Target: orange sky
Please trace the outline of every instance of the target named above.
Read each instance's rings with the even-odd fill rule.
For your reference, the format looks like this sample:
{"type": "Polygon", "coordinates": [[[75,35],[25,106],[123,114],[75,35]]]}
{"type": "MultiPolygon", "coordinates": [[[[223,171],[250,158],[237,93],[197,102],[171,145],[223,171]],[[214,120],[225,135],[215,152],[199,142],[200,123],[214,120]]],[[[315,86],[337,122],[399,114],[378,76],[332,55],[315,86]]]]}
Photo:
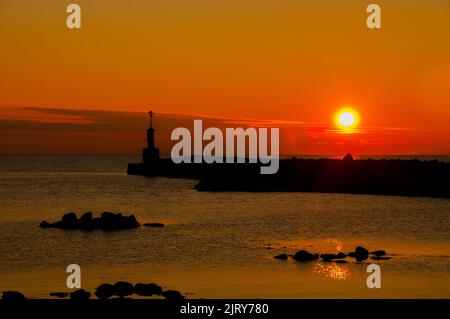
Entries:
{"type": "MultiPolygon", "coordinates": [[[[382,6],[382,30],[368,30],[365,25],[367,1],[222,0],[114,1],[0,0],[0,153],[138,153],[142,145],[142,131],[145,127],[145,114],[132,113],[151,109],[164,114],[184,114],[196,117],[245,120],[246,125],[255,120],[267,120],[267,126],[282,124],[280,145],[283,153],[336,155],[348,151],[361,154],[450,154],[450,2],[445,0],[415,1],[374,1],[382,6]],[[333,120],[335,112],[345,105],[352,105],[361,114],[360,133],[349,135],[335,134],[333,120]],[[82,30],[68,30],[65,25],[65,6],[73,1],[82,7],[82,30]],[[70,139],[70,147],[64,142],[70,139]]],[[[166,133],[176,121],[161,128],[160,143],[168,144],[166,133]]],[[[223,124],[223,119],[211,123],[223,124]]]]}

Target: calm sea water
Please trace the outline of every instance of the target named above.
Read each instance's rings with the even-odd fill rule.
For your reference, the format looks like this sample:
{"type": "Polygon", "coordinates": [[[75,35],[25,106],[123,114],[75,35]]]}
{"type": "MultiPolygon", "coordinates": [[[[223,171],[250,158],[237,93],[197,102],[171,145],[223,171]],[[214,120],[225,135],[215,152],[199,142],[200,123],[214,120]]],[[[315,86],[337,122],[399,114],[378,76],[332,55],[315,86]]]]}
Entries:
{"type": "Polygon", "coordinates": [[[305,298],[450,298],[450,200],[441,199],[334,194],[279,193],[201,193],[194,190],[195,180],[152,178],[126,175],[127,162],[139,162],[138,156],[1,156],[0,162],[0,291],[12,289],[21,291],[31,297],[47,297],[51,291],[69,291],[65,286],[67,264],[78,263],[82,268],[82,287],[90,290],[102,283],[121,280],[155,282],[167,289],[178,289],[189,297],[305,298]],[[41,220],[56,221],[66,212],[73,211],[79,214],[90,211],[97,215],[106,210],[136,215],[140,222],[162,222],[167,225],[164,229],[145,228],[115,232],[94,231],[90,232],[38,228],[41,220]],[[382,273],[382,289],[367,289],[367,262],[342,264],[316,262],[304,264],[274,260],[273,256],[282,253],[292,254],[301,249],[320,252],[352,251],[359,244],[371,250],[383,249],[394,255],[391,260],[380,262],[382,273]]]}

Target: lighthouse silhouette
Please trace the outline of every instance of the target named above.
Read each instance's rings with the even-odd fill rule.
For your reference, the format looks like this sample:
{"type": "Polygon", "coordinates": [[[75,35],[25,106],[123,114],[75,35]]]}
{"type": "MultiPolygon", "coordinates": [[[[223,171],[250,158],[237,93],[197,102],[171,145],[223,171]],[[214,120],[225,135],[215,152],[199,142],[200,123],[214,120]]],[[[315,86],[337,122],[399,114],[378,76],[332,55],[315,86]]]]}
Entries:
{"type": "Polygon", "coordinates": [[[149,163],[154,162],[159,160],[159,149],[155,147],[154,135],[155,129],[154,129],[152,124],[153,116],[153,111],[149,111],[149,127],[147,130],[147,147],[143,149],[143,163],[149,163]]]}

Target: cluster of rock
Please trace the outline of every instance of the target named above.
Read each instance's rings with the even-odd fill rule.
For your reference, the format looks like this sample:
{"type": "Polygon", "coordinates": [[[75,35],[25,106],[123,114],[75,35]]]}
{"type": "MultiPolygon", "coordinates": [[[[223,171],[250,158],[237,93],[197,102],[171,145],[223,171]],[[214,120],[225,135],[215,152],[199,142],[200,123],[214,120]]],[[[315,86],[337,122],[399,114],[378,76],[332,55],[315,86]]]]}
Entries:
{"type": "Polygon", "coordinates": [[[370,252],[364,247],[358,246],[354,251],[347,254],[340,252],[336,254],[330,253],[319,254],[317,253],[311,253],[305,250],[301,250],[297,252],[293,255],[281,254],[273,257],[276,259],[287,260],[289,256],[296,261],[300,262],[304,262],[318,260],[319,258],[326,262],[347,263],[346,258],[349,257],[355,258],[356,261],[359,262],[363,261],[369,258],[369,255],[371,255],[371,259],[376,260],[387,260],[392,258],[387,256],[385,250],[378,250],[370,252]]]}
{"type": "MultiPolygon", "coordinates": [[[[138,283],[134,285],[128,282],[123,281],[119,281],[114,284],[104,283],[97,287],[95,293],[96,298],[105,300],[115,296],[120,298],[124,298],[134,294],[138,296],[148,297],[155,296],[161,296],[167,299],[176,301],[185,299],[184,297],[179,291],[173,290],[164,290],[156,284],[152,283],[138,283]]],[[[83,289],[79,289],[70,293],[62,292],[54,292],[50,293],[50,296],[61,298],[70,298],[70,300],[79,301],[88,301],[91,297],[91,293],[83,289]]],[[[5,291],[2,296],[2,300],[7,303],[18,303],[23,302],[27,299],[21,292],[15,291],[5,291]]]]}
{"type": "Polygon", "coordinates": [[[20,292],[16,291],[4,291],[2,295],[2,298],[3,302],[8,303],[17,303],[24,302],[26,299],[24,295],[20,292]]]}
{"type": "MultiPolygon", "coordinates": [[[[120,213],[103,212],[100,217],[93,217],[92,212],[86,212],[78,219],[76,214],[72,212],[64,214],[61,220],[54,223],[50,223],[46,221],[42,221],[40,225],[41,228],[77,229],[86,230],[93,230],[98,229],[109,230],[132,229],[139,227],[140,224],[134,215],[128,216],[124,216],[120,213]]],[[[164,224],[156,223],[148,223],[143,226],[160,227],[164,227],[164,224]]]]}
{"type": "MultiPolygon", "coordinates": [[[[122,298],[133,295],[133,294],[146,297],[155,296],[161,296],[170,300],[180,300],[184,299],[183,295],[179,292],[175,290],[164,290],[159,286],[153,283],[138,283],[134,285],[128,282],[120,281],[114,284],[104,283],[97,287],[95,292],[95,296],[100,299],[108,299],[114,296],[122,298]]],[[[87,300],[91,298],[91,293],[86,291],[83,288],[70,293],[70,300],[87,300]]]]}

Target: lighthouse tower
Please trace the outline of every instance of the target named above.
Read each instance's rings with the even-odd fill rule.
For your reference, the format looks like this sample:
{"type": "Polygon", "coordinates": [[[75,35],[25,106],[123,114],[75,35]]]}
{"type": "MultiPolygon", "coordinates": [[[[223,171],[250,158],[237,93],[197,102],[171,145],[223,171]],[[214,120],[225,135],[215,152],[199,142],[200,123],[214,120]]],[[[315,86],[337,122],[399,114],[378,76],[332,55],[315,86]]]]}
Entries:
{"type": "Polygon", "coordinates": [[[149,113],[149,127],[147,130],[147,147],[143,149],[143,163],[145,164],[154,162],[159,160],[159,149],[155,147],[154,134],[155,130],[152,125],[152,121],[153,113],[151,110],[149,113]]]}

